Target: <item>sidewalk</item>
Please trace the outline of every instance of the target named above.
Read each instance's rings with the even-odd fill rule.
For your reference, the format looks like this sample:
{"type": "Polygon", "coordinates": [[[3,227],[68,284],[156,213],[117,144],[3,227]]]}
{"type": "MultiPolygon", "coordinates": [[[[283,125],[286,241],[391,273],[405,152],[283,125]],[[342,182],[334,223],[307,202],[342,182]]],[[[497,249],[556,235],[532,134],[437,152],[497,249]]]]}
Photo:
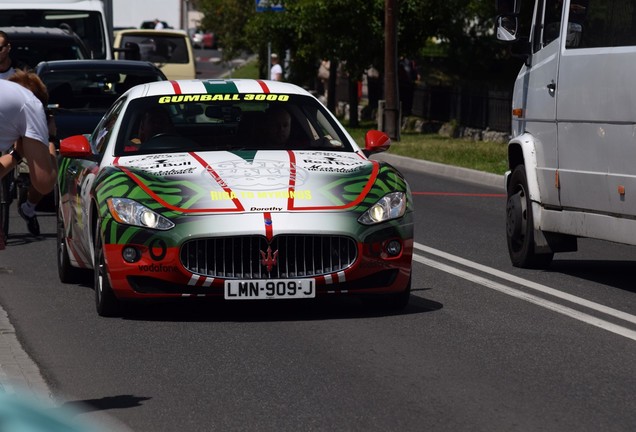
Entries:
{"type": "Polygon", "coordinates": [[[473,183],[499,188],[505,190],[504,180],[504,176],[475,170],[471,169],[458,167],[422,160],[386,153],[381,153],[371,156],[371,159],[381,160],[389,163],[399,169],[408,169],[451,178],[460,179],[473,183]]]}

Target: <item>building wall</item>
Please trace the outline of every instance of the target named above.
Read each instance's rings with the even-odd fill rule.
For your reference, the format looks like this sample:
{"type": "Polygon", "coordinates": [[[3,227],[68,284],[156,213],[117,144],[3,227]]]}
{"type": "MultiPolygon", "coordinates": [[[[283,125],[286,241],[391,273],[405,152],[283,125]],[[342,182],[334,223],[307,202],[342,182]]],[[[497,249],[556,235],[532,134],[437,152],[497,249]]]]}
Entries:
{"type": "Polygon", "coordinates": [[[182,29],[182,0],[154,0],[150,1],[112,0],[113,6],[113,25],[115,28],[120,27],[131,27],[138,28],[143,21],[151,21],[157,18],[162,21],[166,22],[175,29],[182,29]]]}

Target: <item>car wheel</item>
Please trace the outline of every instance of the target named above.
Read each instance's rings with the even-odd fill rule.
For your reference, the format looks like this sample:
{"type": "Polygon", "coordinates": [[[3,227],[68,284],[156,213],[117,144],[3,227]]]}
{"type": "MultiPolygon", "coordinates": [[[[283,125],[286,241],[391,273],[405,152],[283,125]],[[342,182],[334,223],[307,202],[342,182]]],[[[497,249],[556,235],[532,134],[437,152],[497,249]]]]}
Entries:
{"type": "Polygon", "coordinates": [[[95,233],[94,274],[94,285],[96,309],[98,314],[103,317],[111,317],[119,315],[120,309],[120,304],[118,300],[115,296],[109,281],[107,268],[104,255],[102,238],[97,228],[95,233]]]}
{"type": "Polygon", "coordinates": [[[71,283],[76,282],[78,269],[73,268],[71,265],[66,242],[64,224],[61,212],[61,208],[58,208],[57,213],[57,254],[58,274],[59,278],[62,283],[71,283]]]}
{"type": "Polygon", "coordinates": [[[531,202],[528,191],[526,172],[524,165],[519,165],[514,169],[510,179],[506,210],[506,228],[507,242],[510,258],[513,266],[524,268],[546,268],[551,263],[554,253],[536,253],[535,248],[533,215],[531,202]]]}

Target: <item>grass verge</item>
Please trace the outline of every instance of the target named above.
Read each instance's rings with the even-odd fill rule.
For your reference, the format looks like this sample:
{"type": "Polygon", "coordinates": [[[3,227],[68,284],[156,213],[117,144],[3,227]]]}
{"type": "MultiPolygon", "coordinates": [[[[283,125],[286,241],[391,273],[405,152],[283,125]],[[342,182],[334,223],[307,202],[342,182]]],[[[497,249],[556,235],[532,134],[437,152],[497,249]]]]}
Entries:
{"type": "MultiPolygon", "coordinates": [[[[507,143],[490,142],[448,138],[436,134],[402,133],[400,141],[394,141],[388,152],[392,154],[435,162],[449,165],[463,167],[496,174],[503,174],[507,169],[507,143]]],[[[375,123],[364,124],[359,128],[346,128],[360,146],[364,148],[364,137],[367,131],[376,127],[375,123]]]]}

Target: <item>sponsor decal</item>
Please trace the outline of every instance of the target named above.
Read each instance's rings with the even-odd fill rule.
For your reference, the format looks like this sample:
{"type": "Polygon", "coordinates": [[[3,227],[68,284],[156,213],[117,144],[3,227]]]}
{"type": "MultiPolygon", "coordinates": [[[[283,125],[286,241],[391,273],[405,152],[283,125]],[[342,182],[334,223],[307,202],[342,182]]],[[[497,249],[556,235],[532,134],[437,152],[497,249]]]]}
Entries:
{"type": "MultiPolygon", "coordinates": [[[[281,211],[284,209],[281,207],[252,207],[251,206],[250,211],[255,212],[266,212],[277,211],[281,211]]],[[[272,223],[270,218],[270,220],[265,220],[265,224],[271,226],[272,223]]]]}
{"type": "Polygon", "coordinates": [[[191,158],[187,157],[176,157],[173,155],[148,155],[143,157],[136,159],[134,163],[135,167],[147,173],[155,175],[164,176],[190,174],[194,173],[196,169],[192,162],[191,158]]]}
{"type": "Polygon", "coordinates": [[[141,265],[141,263],[138,267],[139,271],[155,273],[159,273],[159,272],[163,273],[178,272],[178,267],[173,265],[155,264],[141,265]]]}
{"type": "Polygon", "coordinates": [[[285,199],[308,200],[312,200],[312,195],[310,190],[286,190],[282,191],[240,191],[236,192],[232,191],[211,191],[210,194],[213,201],[223,200],[246,199],[285,199]]]}
{"type": "Polygon", "coordinates": [[[160,261],[164,259],[167,253],[167,245],[165,241],[161,239],[155,239],[150,242],[148,252],[152,259],[156,261],[160,261]]]}
{"type": "Polygon", "coordinates": [[[203,94],[181,95],[161,96],[158,100],[159,104],[179,103],[198,102],[227,101],[272,101],[285,102],[289,100],[289,95],[281,94],[270,94],[203,94]]]}
{"type": "Polygon", "coordinates": [[[214,170],[218,178],[217,181],[223,181],[222,187],[228,187],[232,189],[251,191],[266,191],[288,186],[291,178],[296,187],[301,186],[307,181],[308,175],[307,171],[292,163],[280,161],[266,160],[232,160],[216,163],[214,163],[214,170]]]}
{"type": "Polygon", "coordinates": [[[303,163],[310,166],[304,167],[309,171],[348,172],[358,170],[365,164],[365,161],[334,156],[324,156],[320,157],[303,157],[303,163]]]}

